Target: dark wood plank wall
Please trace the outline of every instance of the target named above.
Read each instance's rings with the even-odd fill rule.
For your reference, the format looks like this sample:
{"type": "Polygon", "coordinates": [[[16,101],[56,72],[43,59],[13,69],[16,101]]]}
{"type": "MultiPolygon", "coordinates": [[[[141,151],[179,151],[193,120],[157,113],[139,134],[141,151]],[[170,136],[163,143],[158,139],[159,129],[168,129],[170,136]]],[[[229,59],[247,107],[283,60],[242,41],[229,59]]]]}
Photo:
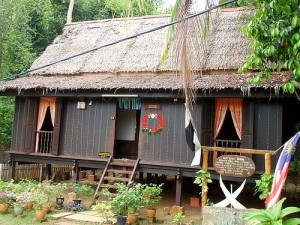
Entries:
{"type": "Polygon", "coordinates": [[[15,111],[12,138],[11,150],[15,151],[26,152],[34,152],[35,140],[35,133],[37,120],[38,106],[39,98],[32,98],[16,97],[15,103],[15,111]]]}
{"type": "Polygon", "coordinates": [[[254,108],[255,104],[253,100],[249,100],[249,99],[243,101],[243,107],[242,132],[242,140],[241,147],[244,148],[253,148],[253,142],[254,116],[254,108]]]}
{"type": "MultiPolygon", "coordinates": [[[[155,102],[162,105],[160,110],[151,110],[145,109],[145,104],[153,102],[143,102],[141,113],[141,119],[145,114],[152,113],[157,113],[163,116],[165,121],[165,125],[163,129],[159,134],[153,135],[149,135],[141,131],[140,132],[140,136],[139,151],[141,159],[142,160],[150,162],[155,162],[165,164],[190,164],[193,158],[194,154],[188,147],[186,143],[185,128],[185,108],[183,102],[155,102]]],[[[198,130],[200,130],[201,105],[194,106],[193,114],[198,116],[194,116],[195,124],[197,124],[198,130]]],[[[154,127],[158,125],[157,120],[149,119],[148,122],[148,127],[154,127]]]]}
{"type": "Polygon", "coordinates": [[[65,102],[62,118],[61,130],[60,155],[66,155],[88,157],[98,157],[98,152],[102,152],[107,151],[112,152],[114,140],[114,128],[116,113],[116,102],[112,100],[110,101],[104,101],[93,99],[92,101],[92,105],[86,104],[86,109],[82,110],[77,108],[78,99],[67,99],[65,102]]]}
{"type": "MultiPolygon", "coordinates": [[[[277,101],[259,101],[261,102],[256,102],[255,107],[254,133],[254,148],[256,149],[271,150],[275,150],[282,145],[282,105],[277,101]]],[[[264,157],[262,156],[254,155],[253,158],[255,161],[257,166],[257,170],[264,170],[264,157]]],[[[273,156],[273,167],[275,163],[275,158],[273,156]]]]}

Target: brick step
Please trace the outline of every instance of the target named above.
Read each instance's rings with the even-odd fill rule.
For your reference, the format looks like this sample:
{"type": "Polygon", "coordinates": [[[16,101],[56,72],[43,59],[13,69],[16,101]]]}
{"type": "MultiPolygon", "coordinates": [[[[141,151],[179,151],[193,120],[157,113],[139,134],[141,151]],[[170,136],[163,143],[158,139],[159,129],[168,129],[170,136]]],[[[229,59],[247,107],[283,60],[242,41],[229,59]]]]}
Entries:
{"type": "Polygon", "coordinates": [[[113,181],[128,182],[130,181],[130,178],[116,177],[105,176],[104,179],[104,180],[113,181]]]}
{"type": "Polygon", "coordinates": [[[132,171],[128,170],[124,170],[114,169],[108,169],[107,171],[108,173],[121,174],[128,174],[128,175],[132,174],[132,171]]]}

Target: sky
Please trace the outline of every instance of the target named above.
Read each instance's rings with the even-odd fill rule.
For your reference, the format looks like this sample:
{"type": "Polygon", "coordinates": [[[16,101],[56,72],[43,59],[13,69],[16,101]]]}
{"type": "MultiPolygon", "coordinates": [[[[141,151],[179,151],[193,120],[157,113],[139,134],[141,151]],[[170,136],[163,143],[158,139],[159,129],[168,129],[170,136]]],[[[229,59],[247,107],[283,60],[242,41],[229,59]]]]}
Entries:
{"type": "Polygon", "coordinates": [[[162,7],[166,8],[170,8],[168,7],[173,6],[176,0],[163,0],[164,4],[165,5],[162,7]]]}
{"type": "MultiPolygon", "coordinates": [[[[205,9],[205,2],[207,1],[203,0],[194,0],[195,3],[193,8],[197,9],[194,11],[200,11],[205,9]]],[[[163,0],[164,5],[162,6],[165,8],[169,8],[169,7],[174,5],[176,1],[177,0],[163,0]]]]}

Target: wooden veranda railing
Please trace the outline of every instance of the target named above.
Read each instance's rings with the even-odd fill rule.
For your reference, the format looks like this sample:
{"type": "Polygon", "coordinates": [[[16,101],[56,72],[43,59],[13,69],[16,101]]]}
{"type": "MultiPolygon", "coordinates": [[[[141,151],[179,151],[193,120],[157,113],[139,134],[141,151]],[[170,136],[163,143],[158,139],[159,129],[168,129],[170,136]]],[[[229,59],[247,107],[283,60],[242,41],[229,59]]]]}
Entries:
{"type": "Polygon", "coordinates": [[[36,152],[43,153],[51,153],[52,149],[53,137],[53,131],[36,131],[37,135],[37,141],[36,152]]]}
{"type": "Polygon", "coordinates": [[[220,147],[224,147],[239,148],[241,147],[241,140],[228,140],[216,139],[215,142],[215,146],[220,147]]]}
{"type": "MultiPolygon", "coordinates": [[[[236,148],[216,147],[202,146],[203,152],[203,156],[202,169],[204,170],[208,170],[209,156],[209,152],[217,153],[219,152],[226,153],[245,154],[249,154],[264,155],[265,157],[265,173],[270,175],[271,171],[271,158],[274,151],[268,150],[247,149],[241,148],[236,148]]],[[[202,190],[202,206],[205,206],[207,201],[207,193],[206,189],[207,185],[207,182],[205,177],[203,177],[202,190]]]]}

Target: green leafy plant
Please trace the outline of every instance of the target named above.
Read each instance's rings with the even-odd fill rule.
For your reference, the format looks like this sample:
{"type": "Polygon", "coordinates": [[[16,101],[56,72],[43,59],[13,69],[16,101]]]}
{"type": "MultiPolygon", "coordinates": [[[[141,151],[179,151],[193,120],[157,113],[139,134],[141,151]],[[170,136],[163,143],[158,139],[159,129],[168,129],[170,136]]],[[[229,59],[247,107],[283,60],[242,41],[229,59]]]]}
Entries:
{"type": "Polygon", "coordinates": [[[255,0],[253,1],[257,8],[257,9],[247,25],[242,30],[250,40],[250,45],[252,49],[252,53],[248,57],[245,64],[239,69],[239,72],[244,73],[250,70],[257,70],[259,71],[258,75],[252,78],[249,82],[256,84],[260,83],[262,79],[270,79],[273,72],[280,72],[283,70],[289,71],[283,89],[286,92],[293,93],[298,86],[300,75],[300,21],[299,0],[280,1],[274,0],[255,0]]]}
{"type": "Polygon", "coordinates": [[[73,183],[72,190],[75,192],[76,196],[77,199],[81,199],[81,200],[85,197],[92,196],[94,194],[94,190],[91,186],[87,185],[81,185],[77,183],[75,183],[74,185],[73,183]]]}
{"type": "Polygon", "coordinates": [[[11,203],[11,201],[13,197],[13,193],[9,191],[3,191],[5,192],[0,192],[0,203],[2,204],[6,204],[11,203]]]}
{"type": "Polygon", "coordinates": [[[282,205],[286,198],[282,198],[278,203],[274,205],[272,209],[263,209],[258,211],[250,212],[244,215],[243,218],[244,219],[250,222],[250,224],[255,225],[261,224],[266,225],[295,225],[300,224],[300,218],[290,218],[290,216],[288,215],[295,213],[300,212],[300,208],[296,207],[291,207],[283,208],[282,210],[282,205]],[[286,217],[289,216],[287,220],[286,217]]]}
{"type": "Polygon", "coordinates": [[[133,184],[129,187],[122,183],[116,183],[117,189],[116,194],[117,195],[112,198],[111,199],[111,204],[112,210],[118,217],[127,215],[129,213],[137,213],[141,207],[143,202],[143,191],[144,185],[140,184],[133,184]]]}
{"type": "Polygon", "coordinates": [[[53,190],[53,193],[55,197],[63,197],[64,195],[64,193],[67,188],[68,187],[66,183],[57,183],[57,184],[52,186],[53,190]]]}
{"type": "Polygon", "coordinates": [[[255,192],[254,194],[260,193],[259,196],[259,197],[261,200],[266,199],[269,195],[271,191],[274,175],[273,173],[269,174],[262,174],[259,180],[255,180],[256,185],[255,186],[255,192]]]}
{"type": "Polygon", "coordinates": [[[38,189],[40,184],[36,181],[32,180],[22,180],[17,183],[14,183],[12,186],[11,190],[16,194],[26,192],[24,191],[31,192],[37,189],[37,187],[38,189]]]}
{"type": "Polygon", "coordinates": [[[174,224],[180,225],[182,221],[183,220],[184,220],[186,216],[185,216],[183,212],[181,212],[176,214],[175,214],[172,221],[174,224]]]}
{"type": "Polygon", "coordinates": [[[111,209],[116,216],[119,217],[124,216],[128,214],[128,203],[124,197],[126,196],[127,188],[125,184],[121,183],[116,183],[115,185],[117,186],[116,193],[116,194],[112,199],[111,195],[109,198],[111,198],[111,209]]]}
{"type": "Polygon", "coordinates": [[[153,207],[159,204],[161,200],[161,194],[163,190],[162,188],[163,184],[158,185],[152,184],[148,184],[150,185],[146,185],[143,190],[143,204],[147,207],[151,209],[155,208],[153,207]]]}
{"type": "Polygon", "coordinates": [[[290,168],[288,169],[292,172],[300,174],[300,161],[292,161],[290,164],[290,168]]]}
{"type": "Polygon", "coordinates": [[[34,203],[33,207],[37,210],[39,210],[43,209],[43,207],[49,203],[49,196],[47,194],[40,190],[36,190],[36,191],[32,193],[32,199],[34,203]]]}
{"type": "Polygon", "coordinates": [[[138,184],[132,184],[127,190],[125,198],[128,205],[128,213],[137,213],[140,209],[143,203],[143,190],[144,186],[142,184],[136,183],[138,184]]]}
{"type": "Polygon", "coordinates": [[[103,214],[105,218],[105,223],[108,223],[109,222],[109,218],[113,217],[114,215],[114,213],[112,211],[112,207],[110,203],[111,202],[103,201],[98,201],[93,207],[92,205],[92,210],[95,211],[99,212],[103,214]]]}
{"type": "Polygon", "coordinates": [[[208,185],[204,186],[203,185],[203,182],[206,181],[208,183],[212,183],[211,175],[210,175],[209,171],[205,169],[202,169],[196,172],[196,177],[194,181],[194,183],[199,185],[199,186],[204,188],[204,192],[207,192],[208,190],[208,185]]]}

